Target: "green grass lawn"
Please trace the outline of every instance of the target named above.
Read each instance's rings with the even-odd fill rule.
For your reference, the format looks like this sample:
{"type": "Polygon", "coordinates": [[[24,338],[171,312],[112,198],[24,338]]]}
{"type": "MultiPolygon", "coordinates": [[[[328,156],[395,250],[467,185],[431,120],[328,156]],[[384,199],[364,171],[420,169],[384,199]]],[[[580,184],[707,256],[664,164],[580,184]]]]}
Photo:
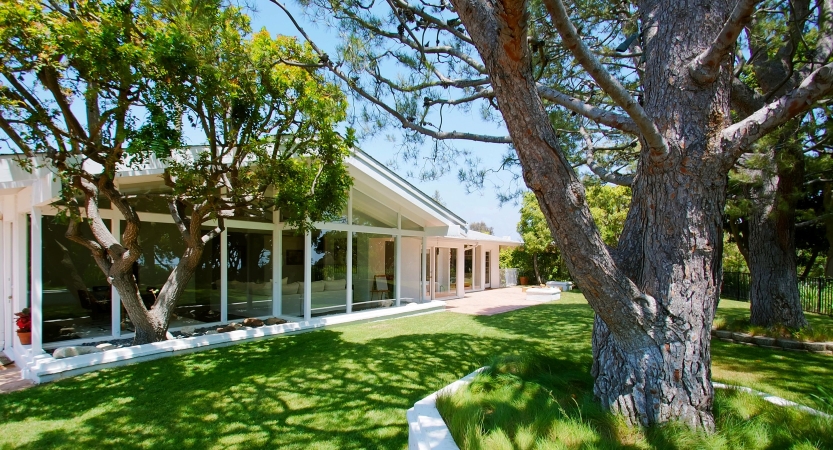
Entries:
{"type": "MultiPolygon", "coordinates": [[[[565,369],[589,372],[591,361],[590,336],[593,314],[580,294],[564,293],[561,301],[483,318],[446,312],[371,323],[352,325],[271,339],[101,371],[15,393],[0,396],[0,448],[174,448],[178,449],[233,448],[404,448],[407,443],[406,410],[418,399],[504,354],[539,353],[559,361],[565,369]]],[[[791,352],[775,352],[716,341],[713,347],[715,380],[745,385],[813,406],[816,385],[833,383],[833,357],[791,352]]]]}
{"type": "Polygon", "coordinates": [[[760,336],[783,337],[806,341],[824,342],[833,341],[833,317],[809,312],[804,313],[809,326],[800,330],[792,330],[781,327],[772,329],[750,325],[750,306],[748,302],[744,302],[722,299],[720,303],[714,325],[714,329],[723,329],[744,332],[760,336]]]}

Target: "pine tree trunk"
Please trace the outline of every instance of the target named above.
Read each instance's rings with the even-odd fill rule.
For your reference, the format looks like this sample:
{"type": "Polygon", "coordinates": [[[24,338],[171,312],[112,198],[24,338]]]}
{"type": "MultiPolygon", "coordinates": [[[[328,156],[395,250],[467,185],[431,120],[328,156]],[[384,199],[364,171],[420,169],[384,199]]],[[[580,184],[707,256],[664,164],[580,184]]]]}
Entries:
{"type": "Polygon", "coordinates": [[[721,154],[720,131],[729,124],[730,71],[723,70],[714,84],[698,87],[688,75],[687,65],[720,30],[733,5],[727,1],[641,2],[639,10],[651,20],[651,28],[645,28],[646,70],[644,77],[646,113],[652,118],[669,145],[668,155],[643,150],[634,184],[633,202],[616,254],[603,243],[586,203],[584,188],[566,158],[541,101],[530,69],[526,2],[459,0],[453,2],[484,62],[502,114],[518,154],[527,186],[535,193],[557,245],[564,253],[566,265],[598,316],[594,333],[594,391],[604,405],[624,415],[631,423],[646,425],[676,420],[710,431],[715,426],[711,412],[713,390],[710,379],[710,331],[722,276],[719,253],[728,166],[721,154]],[[691,33],[685,24],[696,24],[698,33],[691,33]]]}
{"type": "MultiPolygon", "coordinates": [[[[799,295],[795,242],[795,209],[797,197],[794,192],[803,179],[803,155],[792,152],[793,159],[774,161],[776,156],[770,149],[768,161],[772,161],[770,167],[762,169],[752,196],[754,202],[749,221],[749,265],[751,277],[750,294],[751,324],[768,327],[780,325],[792,328],[801,328],[807,325],[799,295]]],[[[789,156],[787,147],[780,150],[789,156]]]]}

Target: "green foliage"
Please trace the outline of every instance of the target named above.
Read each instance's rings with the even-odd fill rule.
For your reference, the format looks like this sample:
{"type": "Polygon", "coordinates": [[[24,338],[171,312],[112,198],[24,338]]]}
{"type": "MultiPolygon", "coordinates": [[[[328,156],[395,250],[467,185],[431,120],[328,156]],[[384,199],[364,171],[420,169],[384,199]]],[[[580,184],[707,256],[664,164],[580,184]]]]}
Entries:
{"type": "Polygon", "coordinates": [[[546,251],[553,246],[553,239],[547,222],[538,204],[538,200],[532,192],[528,192],[523,196],[522,205],[520,211],[520,219],[517,229],[523,240],[525,250],[530,253],[540,253],[546,251]]]}
{"type": "Polygon", "coordinates": [[[603,240],[608,246],[615,247],[622,232],[629,208],[632,194],[630,187],[598,184],[593,183],[586,186],[586,196],[589,208],[603,240]]]}

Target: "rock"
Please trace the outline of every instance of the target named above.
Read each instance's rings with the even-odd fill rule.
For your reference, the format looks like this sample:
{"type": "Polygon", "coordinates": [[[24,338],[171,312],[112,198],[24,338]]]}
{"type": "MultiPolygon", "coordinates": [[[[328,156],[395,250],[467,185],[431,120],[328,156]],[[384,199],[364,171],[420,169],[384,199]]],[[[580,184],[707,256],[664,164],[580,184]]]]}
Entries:
{"type": "Polygon", "coordinates": [[[115,347],[113,344],[109,343],[103,343],[96,345],[97,346],[95,347],[106,351],[107,350],[115,348],[115,347]]]}
{"type": "Polygon", "coordinates": [[[829,351],[833,351],[833,342],[827,342],[826,345],[826,349],[829,351]]]}
{"type": "Polygon", "coordinates": [[[810,342],[805,342],[804,344],[804,348],[812,352],[821,352],[826,351],[826,344],[824,343],[810,342]]]}
{"type": "Polygon", "coordinates": [[[735,341],[745,343],[752,343],[753,337],[753,336],[744,333],[740,333],[736,332],[732,334],[732,337],[735,341]]]}
{"type": "Polygon", "coordinates": [[[273,325],[282,324],[287,322],[286,320],[274,317],[270,318],[265,321],[265,324],[270,326],[273,325]]]}
{"type": "Polygon", "coordinates": [[[185,326],[180,329],[180,331],[183,335],[187,335],[189,336],[194,334],[195,332],[195,327],[193,326],[185,326]]]}
{"type": "Polygon", "coordinates": [[[208,330],[204,332],[204,335],[214,335],[219,333],[215,330],[208,330]]]}
{"type": "Polygon", "coordinates": [[[804,350],[804,343],[797,341],[786,339],[778,339],[777,344],[783,348],[789,350],[804,350]]]}
{"type": "Polygon", "coordinates": [[[238,329],[243,328],[243,325],[237,322],[232,322],[225,326],[227,327],[231,327],[235,329],[238,329]]]}
{"type": "Polygon", "coordinates": [[[172,340],[176,338],[168,331],[167,333],[166,331],[166,339],[168,340],[172,340]]]}
{"type": "Polygon", "coordinates": [[[71,346],[69,347],[61,347],[55,350],[53,354],[53,358],[60,359],[82,355],[94,353],[99,353],[104,351],[103,349],[95,347],[89,346],[71,346]]]}
{"type": "Polygon", "coordinates": [[[732,339],[732,332],[727,330],[713,330],[713,332],[718,338],[727,339],[732,339]]]}
{"type": "Polygon", "coordinates": [[[75,333],[75,329],[71,327],[67,327],[65,328],[61,328],[60,330],[60,334],[64,336],[73,334],[75,333]]]}
{"type": "Polygon", "coordinates": [[[228,332],[235,331],[238,329],[230,325],[227,326],[218,328],[216,330],[217,333],[224,333],[228,332]]]}
{"type": "Polygon", "coordinates": [[[243,320],[243,326],[252,327],[260,327],[264,325],[264,321],[260,319],[256,318],[247,318],[243,320]]]}
{"type": "Polygon", "coordinates": [[[761,346],[770,347],[775,346],[776,339],[774,338],[762,336],[754,336],[753,338],[753,342],[758,345],[761,346]]]}

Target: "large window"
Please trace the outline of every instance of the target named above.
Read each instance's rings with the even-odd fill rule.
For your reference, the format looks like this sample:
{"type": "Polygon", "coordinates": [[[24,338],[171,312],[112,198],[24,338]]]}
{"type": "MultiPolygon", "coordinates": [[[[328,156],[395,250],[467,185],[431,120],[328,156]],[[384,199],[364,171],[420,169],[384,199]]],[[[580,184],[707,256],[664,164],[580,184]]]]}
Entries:
{"type": "Polygon", "coordinates": [[[313,230],[311,238],[312,247],[311,252],[311,316],[324,315],[346,312],[347,287],[346,282],[347,269],[346,265],[347,247],[347,232],[341,231],[313,230]]]}
{"type": "Polygon", "coordinates": [[[354,225],[372,226],[376,227],[397,228],[397,213],[368,195],[358,190],[353,189],[353,195],[352,206],[353,204],[352,219],[354,225]]]}
{"type": "MultiPolygon", "coordinates": [[[[147,307],[152,306],[156,299],[156,295],[166,282],[169,275],[179,262],[185,248],[183,238],[174,224],[162,223],[141,223],[139,238],[142,253],[133,272],[138,284],[141,297],[147,307]]],[[[221,290],[220,261],[220,237],[218,236],[206,244],[199,263],[193,276],[189,281],[177,304],[169,326],[174,327],[220,321],[220,294],[221,290]]],[[[125,323],[124,329],[132,330],[130,323],[125,323]]],[[[123,309],[122,318],[126,320],[127,316],[123,309]]]]}
{"type": "MultiPolygon", "coordinates": [[[[42,218],[43,278],[43,342],[47,343],[70,339],[89,338],[111,335],[112,297],[109,283],[87,248],[66,238],[67,224],[56,221],[55,217],[48,216],[42,218]]],[[[87,226],[81,226],[82,235],[89,239],[93,238],[87,226]]],[[[105,219],[105,224],[109,227],[111,222],[105,219]]]]}
{"type": "Polygon", "coordinates": [[[268,316],[272,314],[273,295],[272,288],[272,231],[252,230],[243,231],[231,230],[228,233],[228,320],[236,320],[249,317],[268,316]]]}
{"type": "Polygon", "coordinates": [[[353,282],[353,310],[358,311],[373,308],[393,306],[394,302],[394,284],[400,281],[395,279],[395,238],[389,235],[355,232],[353,236],[352,276],[353,282]]]}
{"type": "Polygon", "coordinates": [[[401,248],[402,253],[401,258],[402,267],[400,271],[402,279],[401,281],[400,294],[403,301],[419,301],[420,297],[420,292],[422,272],[422,239],[414,237],[401,237],[402,241],[401,248]]]}
{"type": "Polygon", "coordinates": [[[282,314],[286,316],[297,317],[303,317],[304,273],[304,235],[294,230],[284,230],[282,233],[282,273],[281,288],[282,314]]]}

